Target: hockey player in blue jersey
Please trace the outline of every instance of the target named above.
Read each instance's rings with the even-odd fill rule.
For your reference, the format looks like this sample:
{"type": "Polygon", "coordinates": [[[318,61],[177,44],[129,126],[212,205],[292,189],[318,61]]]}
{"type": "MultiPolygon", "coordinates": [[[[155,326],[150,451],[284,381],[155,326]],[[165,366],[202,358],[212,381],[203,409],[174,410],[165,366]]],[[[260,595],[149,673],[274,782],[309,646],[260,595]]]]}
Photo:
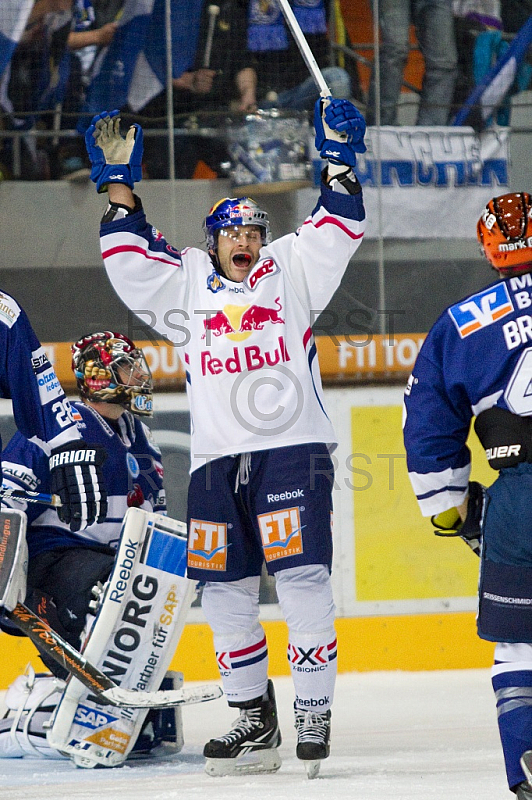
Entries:
{"type": "MultiPolygon", "coordinates": [[[[103,470],[109,500],[107,517],[74,534],[53,509],[36,504],[16,503],[26,512],[28,519],[27,539],[29,554],[27,604],[78,650],[93,587],[107,579],[112,567],[123,517],[129,505],[164,513],[166,506],[160,453],[148,428],[139,417],[152,415],[152,377],[143,354],[129,339],[120,333],[105,331],[84,336],[72,346],[73,367],[82,401],[71,404],[71,415],[87,446],[103,448],[107,455],[103,470]]],[[[4,485],[12,489],[33,489],[46,493],[50,491],[51,477],[47,459],[41,448],[18,431],[3,451],[4,485]]],[[[40,657],[52,672],[62,678],[68,674],[43,652],[40,657]]]]}
{"type": "MultiPolygon", "coordinates": [[[[76,532],[106,517],[106,496],[101,477],[101,465],[105,456],[100,448],[88,446],[82,441],[68,401],[43,348],[37,338],[24,311],[16,301],[4,292],[0,292],[0,351],[2,355],[0,366],[0,398],[11,398],[16,425],[21,434],[31,440],[50,470],[49,491],[60,496],[62,503],[58,516],[76,532]]],[[[34,488],[27,485],[23,489],[34,488]]]]}
{"type": "Polygon", "coordinates": [[[499,728],[509,786],[519,800],[532,800],[532,572],[532,310],[532,195],[522,192],[494,197],[486,206],[476,229],[483,253],[499,275],[498,281],[448,307],[430,330],[417,359],[405,393],[404,437],[410,478],[423,515],[430,516],[440,532],[462,536],[480,555],[478,635],[485,640],[496,642],[492,681],[496,699],[499,728]],[[488,490],[470,479],[471,460],[466,441],[473,418],[475,431],[485,449],[490,466],[500,473],[488,490]]]}

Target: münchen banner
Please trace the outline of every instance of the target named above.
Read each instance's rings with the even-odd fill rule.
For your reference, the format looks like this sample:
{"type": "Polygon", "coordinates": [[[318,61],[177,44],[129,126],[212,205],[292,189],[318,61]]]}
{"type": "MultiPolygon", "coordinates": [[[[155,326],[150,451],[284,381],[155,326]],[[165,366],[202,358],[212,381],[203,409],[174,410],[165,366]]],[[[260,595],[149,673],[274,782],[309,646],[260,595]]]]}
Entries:
{"type": "MultiPolygon", "coordinates": [[[[489,129],[477,135],[471,127],[369,127],[366,135],[367,153],[357,156],[356,172],[363,187],[368,224],[366,238],[376,238],[380,235],[386,238],[471,238],[475,236],[476,224],[484,206],[491,197],[508,192],[508,128],[489,129]]],[[[316,189],[300,192],[306,208],[307,195],[316,189]]]]}

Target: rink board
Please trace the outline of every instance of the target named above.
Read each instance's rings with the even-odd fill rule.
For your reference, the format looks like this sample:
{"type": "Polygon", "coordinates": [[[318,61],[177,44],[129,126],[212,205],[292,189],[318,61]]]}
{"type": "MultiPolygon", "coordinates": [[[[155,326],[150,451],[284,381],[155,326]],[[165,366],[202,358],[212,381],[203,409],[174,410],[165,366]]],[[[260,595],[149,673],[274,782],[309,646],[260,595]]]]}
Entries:
{"type": "MultiPolygon", "coordinates": [[[[335,547],[333,577],[336,606],[340,671],[411,670],[489,667],[494,646],[477,638],[475,624],[478,560],[461,540],[436,537],[429,521],[421,516],[407,476],[401,428],[402,388],[396,387],[326,390],[327,407],[338,435],[336,485],[334,493],[334,529],[335,547]]],[[[211,635],[199,608],[193,608],[172,666],[184,672],[187,681],[218,678],[211,635]]],[[[40,663],[29,641],[0,634],[0,658],[4,666],[0,680],[0,689],[6,687],[30,659],[37,668],[40,663]]],[[[269,645],[271,674],[288,674],[286,655],[287,632],[277,605],[264,605],[263,614],[269,645]]],[[[487,485],[495,478],[474,435],[469,443],[473,454],[473,476],[487,485]]]]}

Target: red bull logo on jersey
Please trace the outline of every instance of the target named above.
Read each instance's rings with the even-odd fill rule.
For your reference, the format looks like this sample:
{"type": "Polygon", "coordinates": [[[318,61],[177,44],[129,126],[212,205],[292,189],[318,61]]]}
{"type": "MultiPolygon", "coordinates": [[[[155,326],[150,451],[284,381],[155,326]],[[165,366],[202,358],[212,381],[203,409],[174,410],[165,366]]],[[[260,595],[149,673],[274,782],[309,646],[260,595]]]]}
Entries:
{"type": "Polygon", "coordinates": [[[305,526],[301,526],[300,513],[298,506],[275,511],[257,516],[264,554],[266,562],[299,554],[303,552],[303,543],[301,531],[305,526]]]}
{"type": "Polygon", "coordinates": [[[232,341],[242,341],[249,337],[254,330],[262,331],[266,324],[284,324],[285,320],[281,315],[282,306],[278,296],[275,301],[275,308],[255,304],[247,305],[225,305],[222,310],[217,311],[211,316],[204,320],[205,331],[202,338],[206,339],[210,335],[217,337],[224,335],[232,341]]]}
{"type": "Polygon", "coordinates": [[[188,566],[206,570],[221,571],[226,571],[227,553],[228,546],[227,539],[227,524],[202,520],[190,519],[188,547],[188,566]]]}
{"type": "Polygon", "coordinates": [[[241,347],[233,346],[233,353],[229,358],[223,359],[214,356],[207,350],[201,352],[201,367],[203,377],[209,374],[214,375],[225,373],[237,374],[243,371],[250,371],[272,366],[290,361],[284,338],[280,335],[277,347],[269,350],[265,350],[257,345],[241,347]]]}
{"type": "Polygon", "coordinates": [[[459,303],[449,308],[449,313],[462,339],[483,328],[487,327],[503,317],[513,312],[514,308],[505,283],[501,283],[491,287],[468,298],[465,302],[459,303]]]}

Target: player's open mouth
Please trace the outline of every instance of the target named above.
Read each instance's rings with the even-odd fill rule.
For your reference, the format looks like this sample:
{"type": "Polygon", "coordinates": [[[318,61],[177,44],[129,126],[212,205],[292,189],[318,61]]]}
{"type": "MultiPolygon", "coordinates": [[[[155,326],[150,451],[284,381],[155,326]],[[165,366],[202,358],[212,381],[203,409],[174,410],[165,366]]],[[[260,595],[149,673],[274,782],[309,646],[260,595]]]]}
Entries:
{"type": "Polygon", "coordinates": [[[247,253],[239,253],[232,256],[232,261],[235,266],[239,268],[245,268],[250,266],[252,259],[251,255],[247,253]]]}

